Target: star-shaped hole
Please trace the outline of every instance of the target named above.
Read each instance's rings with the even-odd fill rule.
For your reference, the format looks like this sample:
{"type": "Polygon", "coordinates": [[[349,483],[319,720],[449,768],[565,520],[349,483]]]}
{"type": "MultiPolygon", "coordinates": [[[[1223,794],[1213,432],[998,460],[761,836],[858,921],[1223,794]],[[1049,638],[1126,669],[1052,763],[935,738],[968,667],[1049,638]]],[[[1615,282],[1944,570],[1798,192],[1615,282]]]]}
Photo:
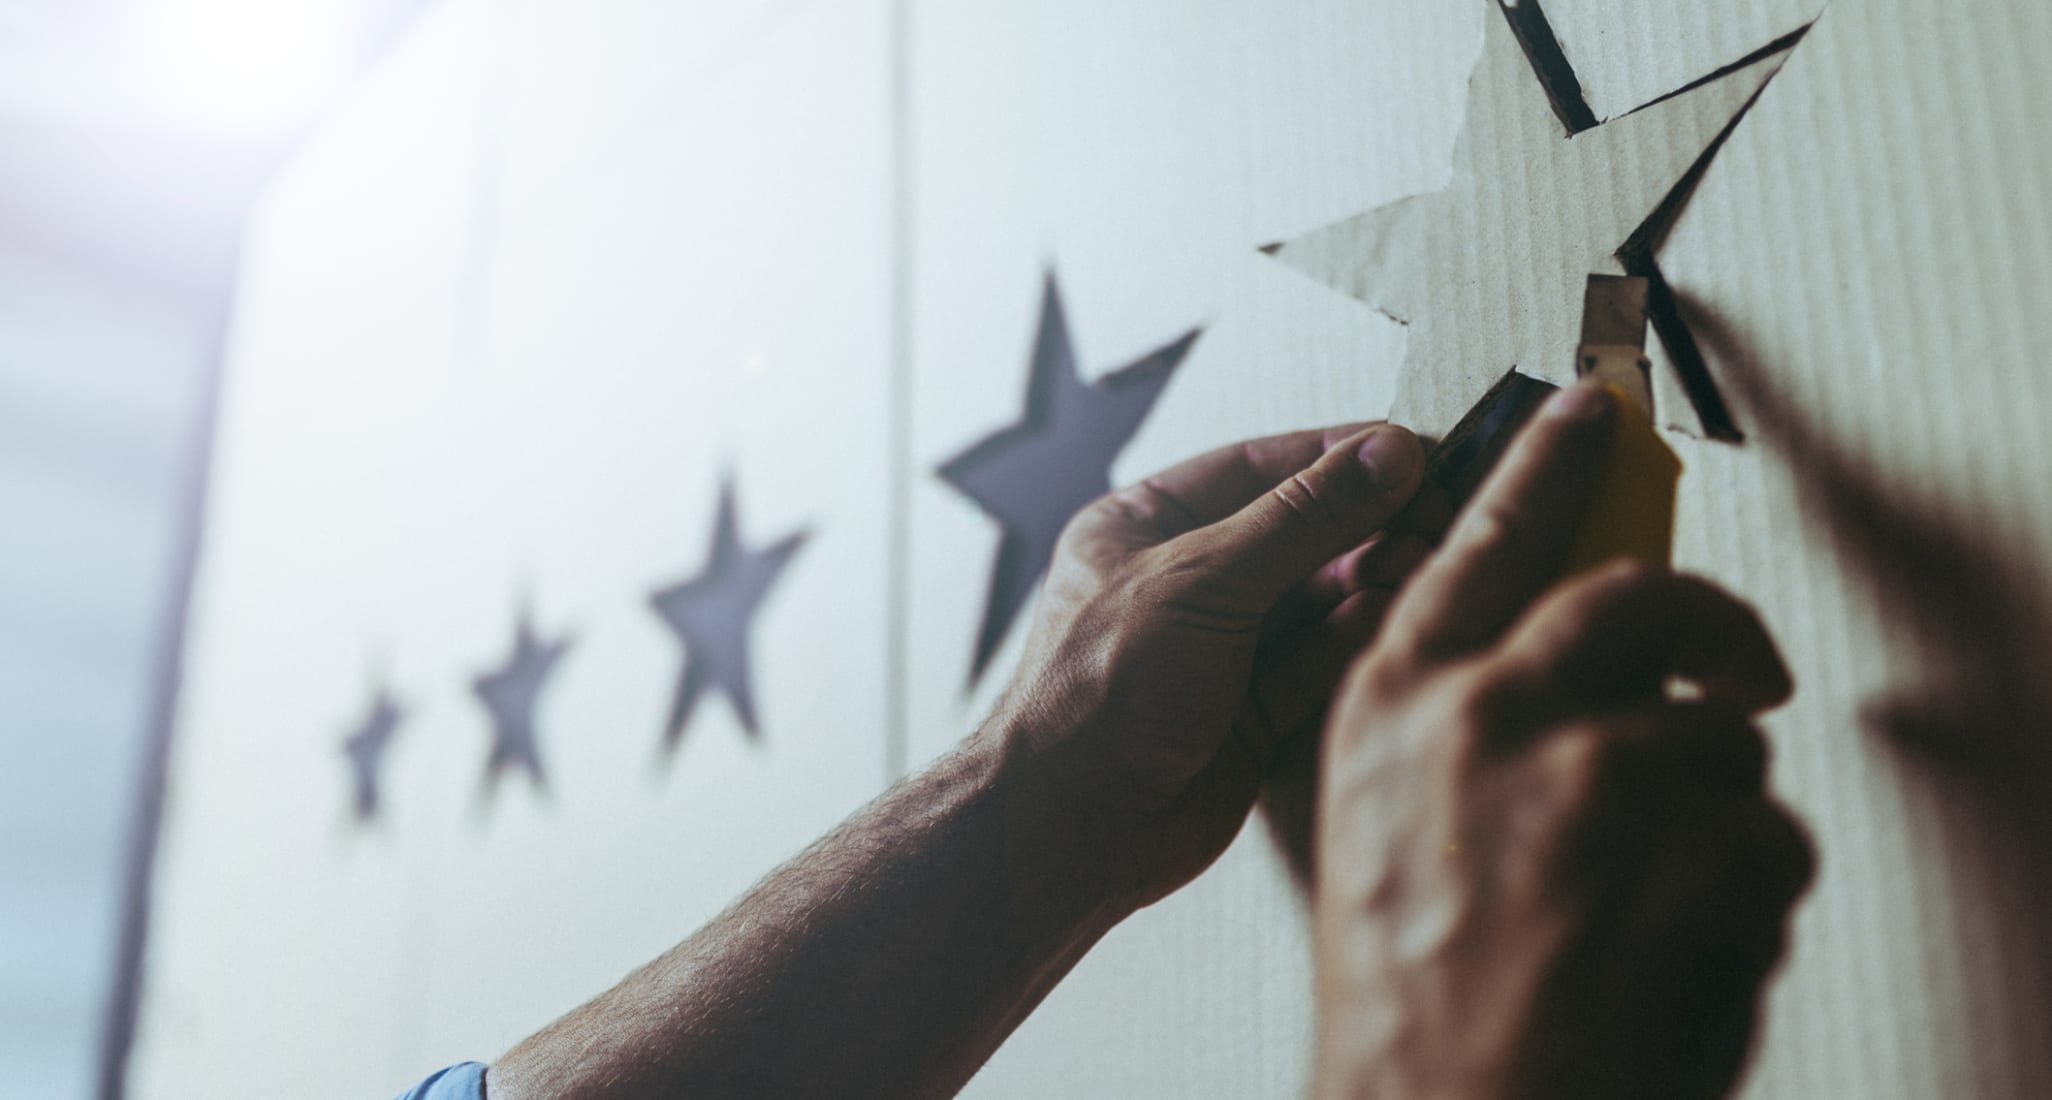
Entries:
{"type": "Polygon", "coordinates": [[[650,598],[651,606],[684,647],[685,659],[662,735],[665,754],[674,753],[689,719],[708,690],[718,690],[730,701],[745,733],[752,739],[760,737],[750,655],[752,627],[765,596],[809,536],[803,531],[790,534],[763,548],[749,548],[741,542],[734,489],[730,478],[722,483],[712,542],[703,568],[697,575],[658,590],[650,598]]]}
{"type": "Polygon", "coordinates": [[[387,690],[379,689],[374,696],[369,709],[343,741],[342,752],[350,768],[353,813],[358,822],[368,822],[378,817],[383,809],[382,774],[385,755],[405,714],[387,690]]]}
{"type": "Polygon", "coordinates": [[[513,767],[525,772],[537,790],[545,790],[547,785],[535,721],[535,710],[544,686],[571,643],[564,637],[545,642],[537,638],[529,614],[524,610],[517,621],[514,647],[502,665],[474,679],[473,692],[487,712],[492,723],[492,743],[486,767],[486,791],[493,791],[506,770],[513,767]]]}
{"type": "Polygon", "coordinates": [[[1061,532],[1075,512],[1111,490],[1111,466],[1142,424],[1200,333],[1195,329],[1094,382],[1085,382],[1079,373],[1057,282],[1051,272],[1046,279],[1028,379],[1026,409],[1019,420],[970,447],[938,468],[939,476],[972,500],[1001,526],[1003,533],[993,568],[970,675],[972,685],[981,675],[1048,566],[1061,532]]]}

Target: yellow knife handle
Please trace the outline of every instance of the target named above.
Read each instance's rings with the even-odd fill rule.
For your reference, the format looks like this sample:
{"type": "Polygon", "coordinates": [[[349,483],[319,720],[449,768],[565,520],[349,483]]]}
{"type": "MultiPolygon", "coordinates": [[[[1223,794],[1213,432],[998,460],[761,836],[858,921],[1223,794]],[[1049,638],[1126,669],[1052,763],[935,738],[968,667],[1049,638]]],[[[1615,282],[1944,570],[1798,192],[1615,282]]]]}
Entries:
{"type": "Polygon", "coordinates": [[[1619,557],[1630,557],[1661,566],[1671,565],[1676,496],[1683,464],[1662,438],[1647,414],[1616,385],[1605,385],[1618,407],[1616,436],[1597,491],[1569,553],[1564,576],[1576,573],[1619,557]]]}

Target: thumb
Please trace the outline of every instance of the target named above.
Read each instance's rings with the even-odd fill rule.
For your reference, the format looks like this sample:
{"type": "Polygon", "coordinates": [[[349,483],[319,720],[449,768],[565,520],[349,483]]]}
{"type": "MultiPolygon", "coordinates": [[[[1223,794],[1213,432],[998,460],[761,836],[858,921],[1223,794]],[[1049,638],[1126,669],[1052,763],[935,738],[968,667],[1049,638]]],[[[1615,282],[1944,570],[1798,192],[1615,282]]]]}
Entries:
{"type": "Polygon", "coordinates": [[[1213,580],[1233,596],[1267,608],[1325,564],[1365,541],[1398,515],[1419,488],[1424,466],[1423,446],[1412,432],[1397,425],[1377,425],[1340,442],[1304,469],[1226,519],[1184,537],[1197,544],[1190,548],[1214,566],[1213,580]]]}

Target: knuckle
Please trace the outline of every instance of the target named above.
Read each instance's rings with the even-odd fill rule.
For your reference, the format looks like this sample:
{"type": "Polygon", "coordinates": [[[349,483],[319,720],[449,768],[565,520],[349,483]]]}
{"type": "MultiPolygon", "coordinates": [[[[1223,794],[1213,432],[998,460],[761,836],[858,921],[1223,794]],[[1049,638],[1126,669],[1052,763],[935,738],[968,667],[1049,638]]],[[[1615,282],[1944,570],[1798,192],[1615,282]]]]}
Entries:
{"type": "Polygon", "coordinates": [[[1556,786],[1558,801],[1579,818],[1591,818],[1615,812],[1630,812],[1627,807],[1642,806],[1649,770],[1641,740],[1596,723],[1582,723],[1549,732],[1542,747],[1546,769],[1556,786]]]}
{"type": "Polygon", "coordinates": [[[1742,721],[1729,726],[1723,734],[1725,749],[1730,759],[1734,778],[1747,789],[1757,789],[1764,785],[1771,756],[1771,747],[1763,731],[1751,723],[1742,721]]]}
{"type": "Polygon", "coordinates": [[[1106,505],[1129,524],[1144,530],[1166,534],[1198,526],[1188,508],[1172,494],[1162,488],[1150,479],[1113,492],[1105,499],[1106,505]]]}
{"type": "Polygon", "coordinates": [[[1380,703],[1385,703],[1400,699],[1415,689],[1420,679],[1419,671],[1406,648],[1379,646],[1371,647],[1354,659],[1348,673],[1349,693],[1380,703]]]}
{"type": "Polygon", "coordinates": [[[1602,788],[1609,748],[1606,737],[1593,727],[1571,727],[1551,733],[1537,751],[1537,758],[1552,788],[1555,804],[1571,812],[1586,810],[1595,801],[1602,788]]]}
{"type": "Polygon", "coordinates": [[[1806,829],[1787,811],[1773,804],[1767,804],[1759,830],[1761,851],[1769,870],[1791,899],[1806,889],[1814,879],[1818,865],[1816,849],[1806,829]]]}
{"type": "Polygon", "coordinates": [[[1491,746],[1507,741],[1505,729],[1514,712],[1509,692],[1498,679],[1490,677],[1475,677],[1462,690],[1458,710],[1459,726],[1470,739],[1491,746]]]}
{"type": "Polygon", "coordinates": [[[1069,557],[1084,560],[1093,560],[1106,554],[1124,541],[1118,534],[1126,528],[1121,507],[1112,496],[1101,497],[1082,508],[1064,523],[1055,543],[1055,558],[1069,557]]]}
{"type": "Polygon", "coordinates": [[[1563,643],[1617,612],[1626,605],[1647,600],[1658,600],[1672,575],[1664,568],[1639,559],[1626,557],[1614,559],[1569,580],[1542,613],[1543,635],[1549,643],[1563,643]]]}
{"type": "Polygon", "coordinates": [[[1591,584],[1606,587],[1618,592],[1630,592],[1658,585],[1670,579],[1673,575],[1668,569],[1640,558],[1619,557],[1601,566],[1592,574],[1591,584]]]}
{"type": "Polygon", "coordinates": [[[1097,497],[1076,511],[1063,525],[1062,534],[1064,538],[1081,537],[1108,523],[1115,523],[1131,517],[1123,491],[1117,491],[1097,497]]]}
{"type": "Polygon", "coordinates": [[[1201,540],[1183,539],[1153,547],[1131,557],[1123,573],[1124,585],[1133,601],[1142,606],[1159,608],[1177,604],[1206,579],[1219,571],[1221,564],[1201,540]]]}
{"type": "Polygon", "coordinates": [[[1377,632],[1374,644],[1374,652],[1388,655],[1397,661],[1398,665],[1407,669],[1418,669],[1430,664],[1438,656],[1431,644],[1423,622],[1403,593],[1399,593],[1396,602],[1377,632]]]}
{"type": "Polygon", "coordinates": [[[1525,683],[1500,668],[1477,668],[1458,683],[1459,699],[1457,710],[1458,725],[1463,735],[1480,749],[1491,750],[1512,747],[1524,741],[1535,715],[1533,694],[1525,683]]]}
{"type": "Polygon", "coordinates": [[[1272,490],[1272,494],[1284,507],[1286,513],[1297,523],[1313,531],[1323,532],[1336,530],[1342,523],[1332,500],[1332,487],[1325,471],[1314,466],[1294,474],[1272,490]]]}
{"type": "Polygon", "coordinates": [[[1702,863],[1714,861],[1720,868],[1720,887],[1748,900],[1744,907],[1765,917],[1779,917],[1806,891],[1814,878],[1817,866],[1815,851],[1805,830],[1788,811],[1764,798],[1757,797],[1726,804],[1728,808],[1716,816],[1720,824],[1709,832],[1708,849],[1697,857],[1702,863]]]}
{"type": "Polygon", "coordinates": [[[1160,607],[1174,599],[1174,578],[1180,576],[1187,567],[1180,559],[1181,551],[1159,546],[1134,556],[1123,563],[1110,586],[1117,594],[1117,600],[1131,610],[1143,611],[1160,607]]]}
{"type": "Polygon", "coordinates": [[[1449,550],[1468,552],[1514,541],[1529,524],[1529,519],[1522,507],[1507,501],[1485,498],[1474,503],[1460,520],[1447,541],[1449,550]]]}
{"type": "Polygon", "coordinates": [[[1667,595],[1675,578],[1671,572],[1663,566],[1637,558],[1619,557],[1602,564],[1570,582],[1566,603],[1576,608],[1586,617],[1593,617],[1635,601],[1660,599],[1667,595]]]}
{"type": "Polygon", "coordinates": [[[1115,530],[1143,530],[1153,527],[1155,517],[1135,489],[1121,489],[1098,498],[1076,515],[1065,530],[1065,534],[1093,528],[1109,528],[1115,530]]]}

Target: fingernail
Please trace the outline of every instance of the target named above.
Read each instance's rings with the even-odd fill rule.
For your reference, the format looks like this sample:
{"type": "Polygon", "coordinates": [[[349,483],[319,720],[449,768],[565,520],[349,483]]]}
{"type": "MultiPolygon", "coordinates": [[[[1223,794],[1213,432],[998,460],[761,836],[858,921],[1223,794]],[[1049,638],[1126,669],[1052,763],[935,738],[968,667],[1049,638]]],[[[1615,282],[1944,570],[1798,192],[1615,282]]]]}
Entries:
{"type": "Polygon", "coordinates": [[[1588,383],[1583,383],[1566,388],[1551,398],[1547,405],[1546,414],[1551,417],[1564,420],[1590,422],[1598,420],[1610,414],[1616,407],[1615,400],[1605,387],[1588,383]]]}
{"type": "Polygon", "coordinates": [[[1371,483],[1380,489],[1397,489],[1407,487],[1413,475],[1421,464],[1422,450],[1414,435],[1406,429],[1395,426],[1385,426],[1372,431],[1357,448],[1356,457],[1365,469],[1371,483]]]}

